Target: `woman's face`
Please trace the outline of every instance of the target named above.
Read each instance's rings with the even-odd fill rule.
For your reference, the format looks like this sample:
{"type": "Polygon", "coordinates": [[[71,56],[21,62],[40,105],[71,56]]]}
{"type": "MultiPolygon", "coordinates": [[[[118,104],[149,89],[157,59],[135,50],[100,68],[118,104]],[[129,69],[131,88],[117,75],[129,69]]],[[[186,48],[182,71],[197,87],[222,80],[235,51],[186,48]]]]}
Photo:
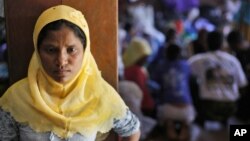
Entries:
{"type": "Polygon", "coordinates": [[[41,63],[42,63],[44,69],[50,77],[51,77],[56,81],[60,83],[64,83],[72,79],[79,71],[80,70],[83,58],[84,48],[81,42],[81,41],[74,33],[71,29],[65,26],[62,26],[59,30],[55,31],[49,31],[47,35],[41,44],[38,51],[41,59],[41,63]]]}

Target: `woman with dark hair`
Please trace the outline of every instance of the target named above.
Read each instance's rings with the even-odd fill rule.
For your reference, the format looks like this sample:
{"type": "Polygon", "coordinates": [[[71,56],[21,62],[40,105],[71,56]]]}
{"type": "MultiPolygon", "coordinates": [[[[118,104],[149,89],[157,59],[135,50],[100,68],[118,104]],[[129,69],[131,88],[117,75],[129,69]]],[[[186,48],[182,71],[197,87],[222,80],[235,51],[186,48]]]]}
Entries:
{"type": "Polygon", "coordinates": [[[12,85],[0,99],[0,140],[38,141],[51,140],[51,141],[66,140],[79,141],[77,140],[88,141],[92,141],[100,139],[100,135],[110,131],[113,128],[124,140],[133,141],[138,141],[140,133],[139,128],[140,123],[135,115],[130,111],[116,91],[103,79],[90,50],[90,44],[89,29],[86,21],[81,12],[68,6],[61,5],[50,8],[43,12],[38,19],[34,28],[33,39],[35,50],[31,59],[28,71],[28,76],[12,85]]]}

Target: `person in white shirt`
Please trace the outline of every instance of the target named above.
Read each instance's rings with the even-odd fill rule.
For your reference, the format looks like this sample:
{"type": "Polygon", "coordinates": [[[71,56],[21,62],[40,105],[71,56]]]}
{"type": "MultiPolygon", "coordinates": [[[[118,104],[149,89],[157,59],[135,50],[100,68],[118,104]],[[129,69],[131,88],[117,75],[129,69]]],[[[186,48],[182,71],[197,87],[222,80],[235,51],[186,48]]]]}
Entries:
{"type": "Polygon", "coordinates": [[[191,73],[196,79],[199,89],[199,97],[202,102],[201,103],[198,108],[198,123],[204,124],[205,119],[210,120],[222,121],[222,123],[226,124],[229,117],[233,115],[236,110],[236,101],[239,99],[240,95],[239,89],[247,85],[247,80],[240,63],[237,58],[230,54],[221,50],[222,45],[224,37],[222,33],[218,31],[213,31],[208,33],[207,42],[208,48],[208,52],[196,55],[191,57],[188,61],[191,67],[191,73]]]}

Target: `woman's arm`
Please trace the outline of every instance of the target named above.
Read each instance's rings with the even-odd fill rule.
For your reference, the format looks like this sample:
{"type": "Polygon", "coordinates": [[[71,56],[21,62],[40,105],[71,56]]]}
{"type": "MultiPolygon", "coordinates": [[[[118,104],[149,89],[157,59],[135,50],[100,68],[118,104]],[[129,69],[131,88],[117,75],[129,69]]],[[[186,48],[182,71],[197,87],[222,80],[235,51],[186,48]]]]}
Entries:
{"type": "Polygon", "coordinates": [[[9,113],[8,113],[4,111],[0,108],[0,140],[3,141],[18,141],[18,129],[16,123],[9,113]]]}
{"type": "Polygon", "coordinates": [[[121,137],[122,141],[139,141],[140,137],[140,122],[136,116],[128,109],[125,117],[121,119],[117,120],[114,121],[114,131],[121,137]]]}
{"type": "Polygon", "coordinates": [[[123,137],[122,140],[123,141],[139,141],[140,137],[140,130],[131,135],[127,137],[123,137]]]}

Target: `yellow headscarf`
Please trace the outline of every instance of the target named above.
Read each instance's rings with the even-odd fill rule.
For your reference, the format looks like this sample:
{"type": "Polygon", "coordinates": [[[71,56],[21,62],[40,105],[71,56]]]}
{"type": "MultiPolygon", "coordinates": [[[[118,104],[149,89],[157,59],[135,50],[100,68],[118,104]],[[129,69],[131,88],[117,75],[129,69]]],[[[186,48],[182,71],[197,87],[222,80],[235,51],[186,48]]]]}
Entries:
{"type": "Polygon", "coordinates": [[[41,132],[52,131],[60,137],[63,138],[71,137],[74,133],[79,133],[87,137],[98,132],[104,133],[109,131],[112,127],[114,118],[118,119],[125,116],[126,110],[127,107],[114,89],[103,79],[94,59],[90,51],[90,42],[88,25],[82,13],[68,6],[60,5],[48,9],[41,14],[36,23],[33,36],[35,50],[31,59],[28,71],[28,77],[21,80],[16,83],[9,88],[0,100],[0,107],[11,113],[15,120],[21,123],[27,123],[34,131],[41,132]],[[84,54],[82,66],[80,71],[75,78],[66,84],[59,84],[46,74],[41,65],[37,49],[37,38],[42,28],[49,23],[61,19],[63,19],[71,22],[80,27],[84,32],[87,39],[87,43],[84,54]]]}
{"type": "Polygon", "coordinates": [[[122,57],[123,57],[123,62],[125,67],[128,67],[133,65],[140,59],[145,56],[149,56],[152,52],[151,48],[147,40],[143,39],[143,38],[136,37],[132,39],[125,51],[122,57]]]}

